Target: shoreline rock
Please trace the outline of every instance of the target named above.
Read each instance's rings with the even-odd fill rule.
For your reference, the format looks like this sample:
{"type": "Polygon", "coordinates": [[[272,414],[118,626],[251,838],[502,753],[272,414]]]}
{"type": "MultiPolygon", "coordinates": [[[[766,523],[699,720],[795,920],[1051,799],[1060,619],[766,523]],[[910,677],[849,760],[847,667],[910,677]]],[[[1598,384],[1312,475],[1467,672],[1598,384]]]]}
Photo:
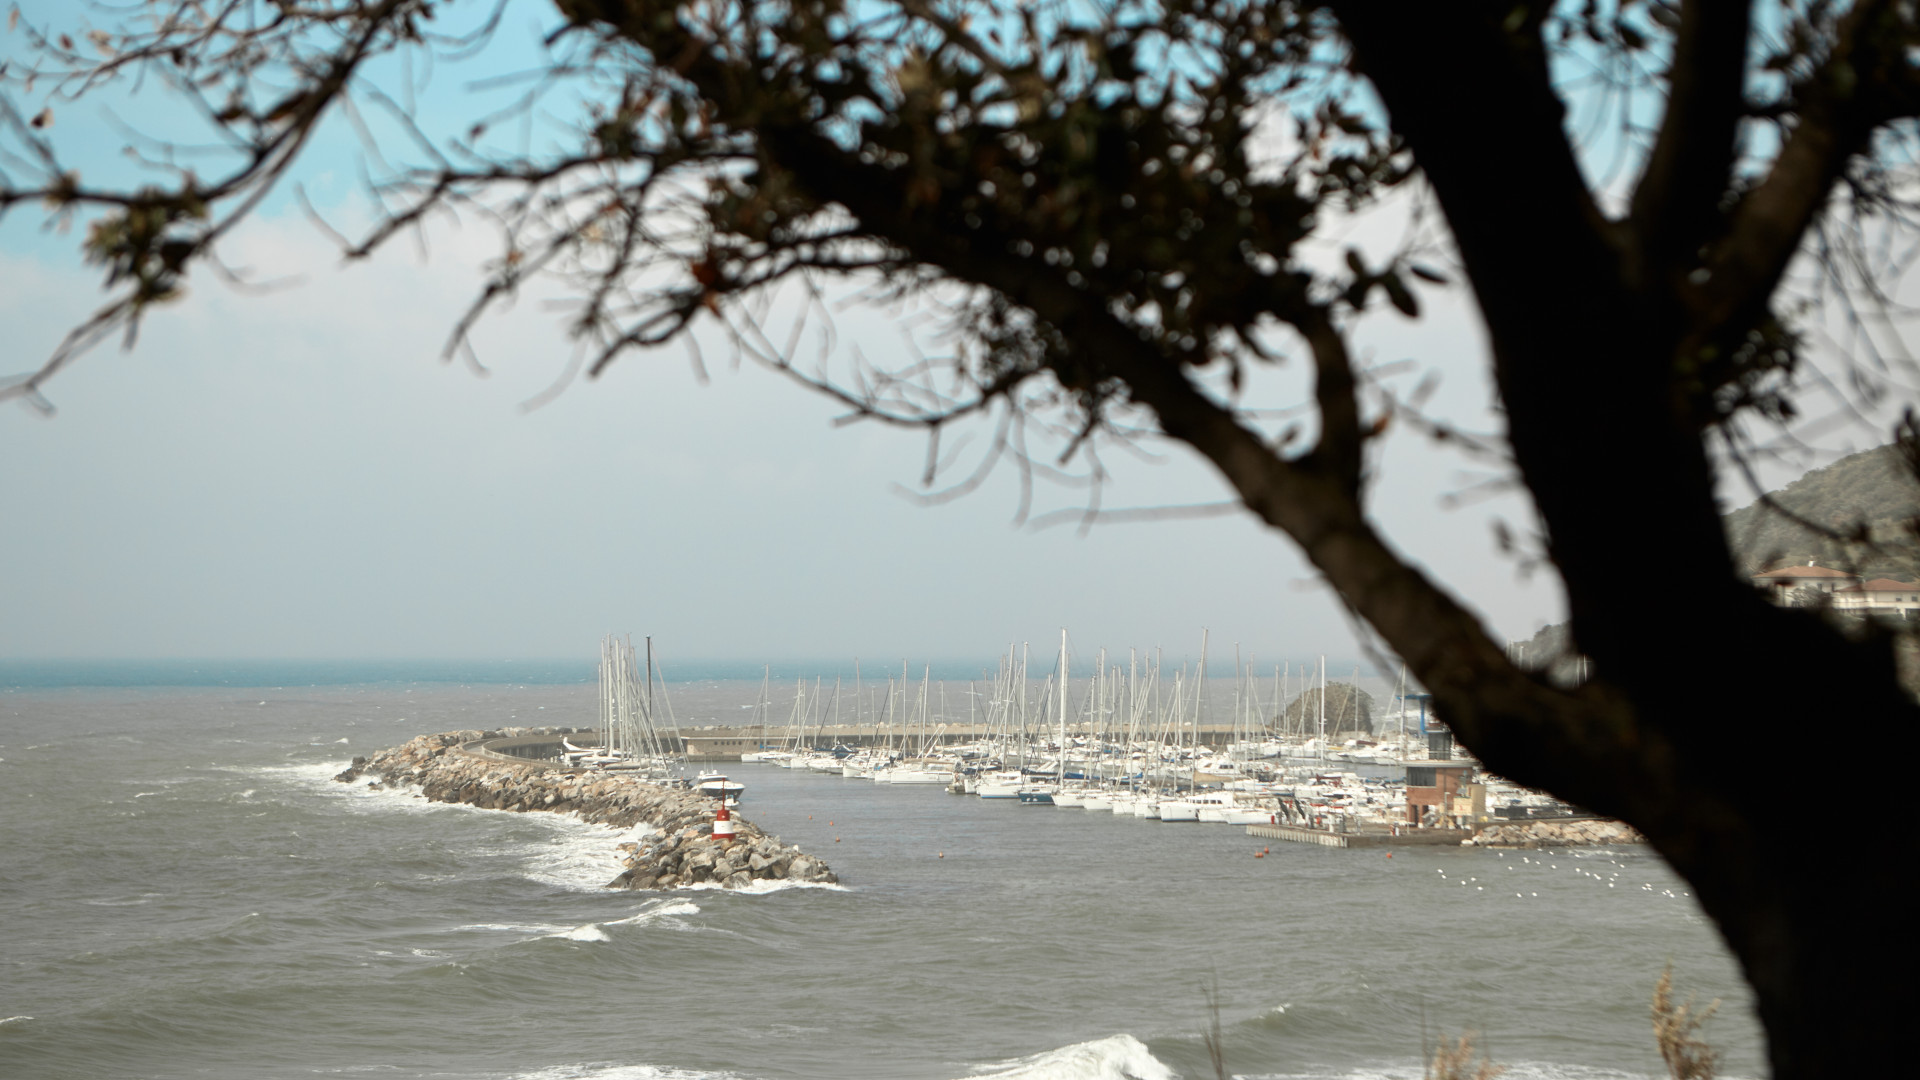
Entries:
{"type": "Polygon", "coordinates": [[[1597,819],[1571,821],[1538,820],[1485,826],[1474,836],[1462,841],[1463,846],[1532,849],[1556,847],[1602,846],[1640,844],[1645,842],[1645,838],[1630,826],[1618,821],[1597,819]]]}
{"type": "Polygon", "coordinates": [[[707,883],[738,889],[762,880],[830,884],[839,880],[826,864],[734,815],[736,837],[721,843],[712,838],[712,800],[689,789],[657,784],[615,773],[565,770],[534,762],[522,763],[460,750],[461,745],[481,739],[524,734],[561,734],[561,729],[512,729],[504,731],[468,730],[425,735],[367,757],[358,757],[334,779],[348,784],[366,777],[376,787],[418,786],[428,800],[516,812],[543,811],[572,814],[584,821],[625,829],[646,823],[659,831],[623,846],[626,868],[607,887],[634,890],[662,890],[707,883]]]}

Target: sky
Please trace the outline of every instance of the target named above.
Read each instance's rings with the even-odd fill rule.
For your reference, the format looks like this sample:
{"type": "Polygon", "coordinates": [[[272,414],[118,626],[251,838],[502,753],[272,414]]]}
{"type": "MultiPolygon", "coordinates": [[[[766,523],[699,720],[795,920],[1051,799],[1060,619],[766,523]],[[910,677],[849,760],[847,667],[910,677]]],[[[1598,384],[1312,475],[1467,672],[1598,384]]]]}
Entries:
{"type": "MultiPolygon", "coordinates": [[[[988,659],[1017,642],[1050,651],[1065,627],[1077,655],[1163,647],[1169,664],[1197,656],[1204,630],[1216,663],[1237,648],[1263,666],[1325,654],[1341,665],[1364,659],[1349,618],[1288,541],[1242,515],[1077,528],[1016,526],[1017,487],[1006,469],[973,495],[933,507],[912,499],[925,451],[919,435],[870,425],[836,426],[836,407],[758,367],[732,367],[709,336],[705,384],[681,349],[628,358],[531,411],[523,407],[565,371],[570,354],[558,314],[536,294],[482,325],[477,338],[488,376],[439,360],[446,333],[476,290],[493,238],[481,228],[436,226],[423,246],[396,245],[369,262],[343,268],[331,242],[282,197],[237,232],[224,250],[228,262],[297,281],[261,294],[199,276],[184,301],[151,316],[136,347],[96,350],[46,386],[55,417],[0,406],[0,658],[591,657],[606,632],[651,634],[665,658],[738,661],[861,657],[869,661],[988,659]]],[[[1494,522],[1527,531],[1529,508],[1511,492],[1464,499],[1494,474],[1409,430],[1391,429],[1376,450],[1372,510],[1392,541],[1462,597],[1500,638],[1523,639],[1560,614],[1558,585],[1496,550],[1494,522]]],[[[98,276],[80,264],[75,234],[48,233],[30,211],[0,223],[0,376],[31,371],[101,299],[98,276]]],[[[1425,318],[1372,317],[1357,335],[1363,356],[1442,376],[1432,408],[1470,430],[1497,431],[1477,324],[1462,296],[1428,292],[1425,318]]],[[[1226,487],[1190,453],[1165,445],[1154,462],[1114,455],[1106,506],[1193,504],[1226,499],[1226,487]]],[[[357,165],[350,141],[336,138],[301,173],[324,213],[351,221],[357,165]]],[[[108,167],[122,136],[81,105],[62,129],[76,158],[108,167]]],[[[845,317],[846,340],[875,356],[900,347],[888,313],[856,310],[845,317]]],[[[1043,490],[1038,510],[1077,506],[1075,492],[1043,490]]],[[[1270,388],[1284,397],[1296,372],[1281,371],[1270,388]]]]}

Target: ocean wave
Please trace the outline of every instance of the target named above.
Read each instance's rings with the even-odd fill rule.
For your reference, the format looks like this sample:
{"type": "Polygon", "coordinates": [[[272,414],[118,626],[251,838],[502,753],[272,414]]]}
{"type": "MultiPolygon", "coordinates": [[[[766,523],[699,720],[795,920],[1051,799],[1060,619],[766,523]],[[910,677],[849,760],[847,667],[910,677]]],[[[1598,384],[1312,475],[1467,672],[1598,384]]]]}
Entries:
{"type": "MultiPolygon", "coordinates": [[[[531,881],[575,892],[601,892],[626,868],[619,844],[639,840],[655,831],[650,825],[622,830],[605,825],[585,822],[574,816],[543,812],[514,815],[536,823],[549,833],[547,842],[534,844],[526,853],[521,874],[531,881]]],[[[508,811],[484,811],[488,813],[512,813],[508,811]]]]}
{"type": "Polygon", "coordinates": [[[418,785],[375,785],[367,782],[339,783],[333,779],[351,763],[342,760],[247,768],[245,773],[293,783],[317,794],[346,800],[357,812],[440,813],[495,815],[541,829],[547,836],[542,840],[519,839],[507,851],[520,857],[522,876],[538,883],[574,892],[600,892],[626,868],[618,844],[639,840],[657,830],[645,824],[624,830],[584,821],[574,815],[545,812],[521,812],[485,808],[462,803],[429,801],[418,785]]]}
{"type": "Polygon", "coordinates": [[[165,895],[160,893],[145,893],[134,895],[83,899],[82,903],[92,906],[111,907],[129,907],[149,904],[153,899],[165,895]]]}
{"type": "Polygon", "coordinates": [[[1174,1080],[1177,1074],[1165,1064],[1154,1057],[1146,1045],[1131,1035],[1122,1034],[1080,1043],[1005,1062],[977,1067],[968,1080],[987,1078],[994,1080],[1174,1080]]]}
{"type": "Polygon", "coordinates": [[[794,889],[816,889],[847,892],[852,890],[847,886],[835,883],[815,882],[805,882],[786,880],[761,879],[752,881],[749,885],[732,890],[720,882],[706,882],[677,886],[677,890],[690,891],[720,891],[745,895],[764,895],[794,889]]]}
{"type": "Polygon", "coordinates": [[[642,925],[672,916],[699,914],[701,907],[689,901],[669,899],[653,902],[634,914],[625,918],[611,921],[606,925],[642,925]]]}
{"type": "Polygon", "coordinates": [[[684,900],[662,900],[651,902],[632,915],[619,919],[585,924],[573,927],[557,928],[544,936],[557,939],[581,942],[604,942],[612,940],[606,928],[618,926],[643,926],[659,922],[668,928],[684,930],[693,928],[675,917],[697,914],[701,911],[698,905],[684,900]]]}
{"type": "Polygon", "coordinates": [[[741,1074],[725,1071],[699,1071],[644,1065],[619,1065],[607,1063],[584,1063],[551,1066],[532,1072],[512,1074],[511,1080],[742,1080],[741,1074]]]}

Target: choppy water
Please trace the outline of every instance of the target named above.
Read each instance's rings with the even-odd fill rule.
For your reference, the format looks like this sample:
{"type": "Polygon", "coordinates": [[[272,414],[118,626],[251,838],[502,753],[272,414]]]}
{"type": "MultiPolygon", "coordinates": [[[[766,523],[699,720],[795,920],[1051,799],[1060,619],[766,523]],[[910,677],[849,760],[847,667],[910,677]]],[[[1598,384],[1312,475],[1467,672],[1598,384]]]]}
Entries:
{"type": "MultiPolygon", "coordinates": [[[[1646,1018],[1652,983],[1670,959],[1682,990],[1727,1000],[1710,1030],[1729,1075],[1760,1075],[1760,1040],[1734,966],[1677,879],[1645,852],[1338,851],[1275,843],[1265,859],[1237,827],[1159,823],[742,765],[748,818],[829,860],[847,887],[659,896],[605,891],[620,834],[559,817],[450,807],[330,782],[348,758],[429,730],[572,721],[591,714],[590,688],[575,686],[383,686],[298,689],[115,688],[0,691],[0,1076],[262,1078],[345,1074],[485,1080],[703,1080],[707,1078],[1157,1078],[1212,1076],[1202,1037],[1216,995],[1227,1068],[1239,1076],[1398,1080],[1419,1076],[1422,1042],[1469,1027],[1512,1077],[1589,1080],[1661,1074],[1646,1018]]],[[[731,715],[759,689],[745,682],[680,690],[681,714],[731,715]]]]}

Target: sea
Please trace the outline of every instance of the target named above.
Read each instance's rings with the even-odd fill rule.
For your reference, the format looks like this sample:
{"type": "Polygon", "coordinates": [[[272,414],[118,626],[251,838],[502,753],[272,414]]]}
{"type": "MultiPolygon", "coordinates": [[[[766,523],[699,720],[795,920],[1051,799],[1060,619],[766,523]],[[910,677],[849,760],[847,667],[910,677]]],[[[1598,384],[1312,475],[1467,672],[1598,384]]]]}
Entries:
{"type": "MultiPolygon", "coordinates": [[[[1239,827],[1148,821],[744,764],[742,816],[829,862],[841,885],[659,894],[609,890],[621,844],[640,836],[560,816],[431,804],[416,793],[335,782],[350,759],[431,731],[592,722],[596,689],[572,667],[346,665],[280,670],[268,665],[14,666],[0,674],[0,1077],[11,1079],[372,1077],[448,1080],[960,1080],[1159,1080],[1212,1077],[1415,1080],[1434,1046],[1464,1034],[1512,1080],[1595,1080],[1665,1076],[1648,1019],[1653,984],[1669,966],[1679,995],[1719,1006],[1704,1031],[1728,1077],[1762,1076],[1763,1042],[1736,965],[1682,882],[1644,848],[1496,852],[1474,849],[1337,850],[1253,839],[1239,827]]],[[[757,676],[673,682],[670,702],[685,725],[743,720],[761,691],[757,676]]]]}

